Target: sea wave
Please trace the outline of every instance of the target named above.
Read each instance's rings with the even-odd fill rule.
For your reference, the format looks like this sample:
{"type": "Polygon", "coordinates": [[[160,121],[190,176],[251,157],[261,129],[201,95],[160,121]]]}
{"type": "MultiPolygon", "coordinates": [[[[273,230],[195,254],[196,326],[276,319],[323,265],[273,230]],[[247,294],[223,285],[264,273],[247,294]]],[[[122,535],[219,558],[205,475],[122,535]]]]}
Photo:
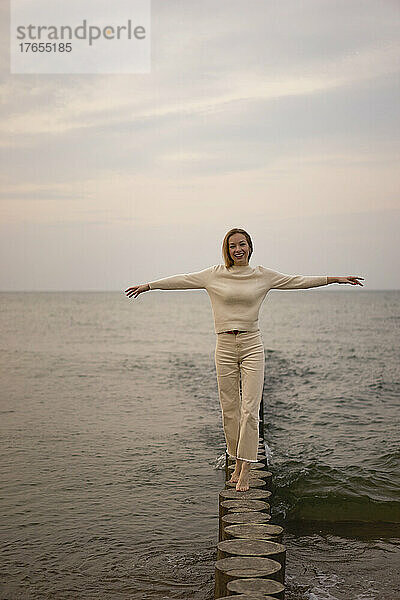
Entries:
{"type": "Polygon", "coordinates": [[[275,513],[281,513],[287,520],[310,520],[332,522],[375,522],[400,523],[400,498],[398,493],[399,485],[394,474],[353,466],[341,469],[310,462],[306,467],[290,461],[290,464],[282,465],[277,469],[271,468],[273,475],[275,513]]]}

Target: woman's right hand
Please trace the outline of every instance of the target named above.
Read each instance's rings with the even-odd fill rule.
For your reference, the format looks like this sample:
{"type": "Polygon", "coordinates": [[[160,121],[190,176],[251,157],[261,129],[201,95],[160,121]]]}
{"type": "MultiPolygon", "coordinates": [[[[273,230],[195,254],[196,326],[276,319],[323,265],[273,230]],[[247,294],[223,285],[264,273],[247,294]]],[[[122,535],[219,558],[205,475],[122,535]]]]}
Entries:
{"type": "Polygon", "coordinates": [[[125,290],[125,292],[129,298],[134,297],[136,298],[139,294],[143,292],[148,291],[151,289],[149,285],[150,284],[144,284],[140,285],[137,285],[129,288],[125,290]]]}

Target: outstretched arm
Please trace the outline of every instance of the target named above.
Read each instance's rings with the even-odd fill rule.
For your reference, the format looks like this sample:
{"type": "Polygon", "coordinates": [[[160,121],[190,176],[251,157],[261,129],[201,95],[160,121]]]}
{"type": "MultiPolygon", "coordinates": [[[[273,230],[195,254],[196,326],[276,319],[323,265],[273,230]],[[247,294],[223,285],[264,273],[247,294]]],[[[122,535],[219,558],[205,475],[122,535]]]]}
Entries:
{"type": "Polygon", "coordinates": [[[212,271],[214,267],[210,267],[198,272],[184,274],[180,274],[168,277],[137,286],[129,287],[125,292],[129,297],[136,296],[142,292],[155,289],[166,290],[193,289],[205,289],[212,271]]]}
{"type": "Polygon", "coordinates": [[[291,275],[286,274],[263,267],[269,289],[304,289],[328,285],[331,283],[349,283],[353,285],[364,285],[358,280],[364,278],[355,276],[343,277],[313,276],[291,275]]]}
{"type": "Polygon", "coordinates": [[[270,269],[263,267],[263,269],[268,289],[305,289],[315,287],[323,286],[328,284],[328,276],[312,276],[292,275],[286,274],[270,269]]]}

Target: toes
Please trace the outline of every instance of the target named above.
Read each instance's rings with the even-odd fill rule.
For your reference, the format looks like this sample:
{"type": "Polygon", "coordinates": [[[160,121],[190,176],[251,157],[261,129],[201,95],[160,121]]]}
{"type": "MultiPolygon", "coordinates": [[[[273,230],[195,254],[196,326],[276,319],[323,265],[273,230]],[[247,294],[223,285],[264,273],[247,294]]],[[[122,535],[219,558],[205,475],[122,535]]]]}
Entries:
{"type": "Polygon", "coordinates": [[[247,491],[249,490],[249,486],[248,482],[247,484],[240,483],[238,482],[236,486],[236,491],[247,491]]]}
{"type": "Polygon", "coordinates": [[[236,487],[236,491],[247,491],[249,490],[249,486],[245,487],[247,486],[241,485],[237,485],[236,487]]]}

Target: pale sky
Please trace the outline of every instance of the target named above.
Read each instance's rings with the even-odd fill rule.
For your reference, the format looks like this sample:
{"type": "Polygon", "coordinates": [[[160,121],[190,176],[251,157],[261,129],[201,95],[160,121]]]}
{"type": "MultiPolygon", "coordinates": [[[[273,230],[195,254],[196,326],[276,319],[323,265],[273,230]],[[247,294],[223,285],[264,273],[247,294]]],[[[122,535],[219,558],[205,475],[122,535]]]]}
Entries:
{"type": "Polygon", "coordinates": [[[294,275],[359,275],[365,277],[365,289],[400,289],[398,233],[400,229],[399,109],[400,7],[398,0],[264,0],[179,0],[152,0],[152,70],[150,74],[114,75],[10,75],[7,2],[1,1],[1,115],[0,290],[117,290],[177,273],[196,271],[221,262],[221,242],[230,227],[242,227],[252,235],[255,249],[251,262],[294,275]]]}

